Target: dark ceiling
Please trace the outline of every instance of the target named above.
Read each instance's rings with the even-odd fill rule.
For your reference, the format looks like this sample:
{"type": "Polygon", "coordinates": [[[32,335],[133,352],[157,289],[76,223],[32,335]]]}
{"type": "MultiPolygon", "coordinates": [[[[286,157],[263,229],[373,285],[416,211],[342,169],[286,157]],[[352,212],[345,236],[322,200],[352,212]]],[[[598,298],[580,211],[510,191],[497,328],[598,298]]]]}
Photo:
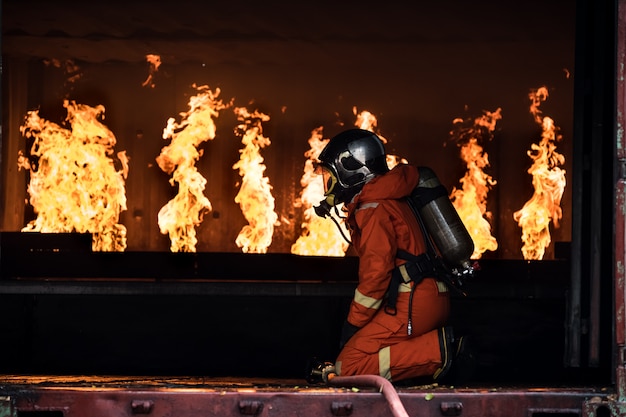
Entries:
{"type": "Polygon", "coordinates": [[[434,2],[379,1],[375,2],[335,1],[298,2],[266,1],[192,1],[158,2],[141,0],[94,2],[83,1],[3,0],[2,8],[3,53],[44,58],[76,59],[88,62],[115,60],[134,62],[143,60],[146,54],[154,53],[176,62],[209,60],[214,63],[280,63],[284,61],[305,63],[313,59],[332,59],[346,49],[408,44],[451,44],[517,42],[549,42],[573,38],[575,0],[507,2],[487,0],[475,2],[459,0],[442,0],[434,2]]]}

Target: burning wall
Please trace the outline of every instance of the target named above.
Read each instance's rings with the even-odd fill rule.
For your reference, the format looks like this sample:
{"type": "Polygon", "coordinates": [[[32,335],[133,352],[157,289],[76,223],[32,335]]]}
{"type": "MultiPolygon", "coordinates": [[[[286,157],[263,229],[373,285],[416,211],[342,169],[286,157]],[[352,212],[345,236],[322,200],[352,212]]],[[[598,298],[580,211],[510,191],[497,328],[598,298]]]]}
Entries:
{"type": "MultiPolygon", "coordinates": [[[[236,12],[252,25],[245,27],[222,6],[206,16],[217,26],[206,25],[190,38],[169,22],[158,36],[146,38],[139,28],[129,31],[124,41],[107,35],[97,43],[99,52],[84,49],[90,42],[88,29],[64,26],[69,21],[59,18],[57,25],[71,35],[62,41],[47,33],[28,38],[18,31],[37,31],[20,19],[22,10],[15,5],[3,10],[5,78],[4,99],[6,114],[3,160],[4,195],[3,230],[19,230],[35,216],[24,203],[29,175],[10,166],[18,151],[29,152],[19,130],[28,111],[38,109],[42,118],[59,123],[64,117],[62,104],[65,99],[106,109],[106,126],[117,137],[116,151],[124,150],[130,159],[126,187],[127,210],[120,213],[120,222],[127,230],[127,250],[171,250],[172,240],[160,230],[159,211],[181,193],[181,184],[171,180],[174,170],[163,169],[161,153],[185,130],[178,124],[164,142],[164,128],[171,117],[183,124],[181,113],[189,110],[189,101],[199,93],[193,86],[219,88],[226,103],[232,99],[232,108],[221,110],[213,131],[193,145],[193,170],[207,182],[195,199],[201,206],[186,229],[196,251],[242,251],[236,236],[253,225],[237,197],[249,183],[239,169],[232,169],[241,160],[247,128],[239,136],[234,130],[244,122],[232,109],[241,108],[260,115],[252,142],[257,141],[264,179],[252,187],[267,188],[265,202],[271,202],[271,244],[258,251],[289,252],[301,234],[306,215],[304,206],[298,204],[303,190],[302,179],[309,156],[311,132],[320,127],[322,140],[357,122],[354,108],[371,111],[377,118],[376,130],[387,139],[389,152],[413,163],[430,165],[451,192],[467,172],[467,166],[450,136],[456,118],[474,119],[487,110],[502,109],[493,138],[480,144],[489,155],[489,165],[483,168],[494,183],[481,210],[490,213],[489,224],[498,246],[483,255],[507,258],[521,258],[520,229],[513,216],[534,193],[527,152],[542,134],[528,108],[528,92],[544,84],[551,90],[544,110],[561,128],[560,152],[565,156],[565,172],[571,155],[573,82],[566,70],[573,67],[573,35],[562,28],[530,27],[520,18],[533,11],[532,3],[522,10],[489,10],[495,17],[476,29],[458,13],[452,25],[443,10],[380,9],[381,21],[365,26],[360,33],[338,28],[338,22],[360,23],[364,12],[339,8],[326,17],[323,29],[315,19],[321,11],[312,11],[305,24],[272,23],[272,14],[257,7],[236,12]],[[421,22],[427,16],[425,25],[402,25],[408,17],[421,22]],[[235,35],[219,38],[215,34],[230,27],[235,35]],[[498,32],[508,25],[511,35],[510,39],[498,32]],[[268,27],[283,37],[262,33],[268,27]],[[146,60],[146,56],[160,56],[160,61],[146,60]],[[446,30],[436,32],[437,22],[446,30]]],[[[561,227],[553,231],[552,241],[569,241],[570,195],[567,188],[561,202],[563,209],[561,227]]],[[[130,14],[155,16],[155,11],[132,10],[133,1],[130,14]]],[[[164,16],[181,23],[180,14],[162,12],[164,16]]],[[[81,16],[90,22],[95,12],[83,10],[81,16]]],[[[553,257],[554,245],[547,251],[553,257]]]]}

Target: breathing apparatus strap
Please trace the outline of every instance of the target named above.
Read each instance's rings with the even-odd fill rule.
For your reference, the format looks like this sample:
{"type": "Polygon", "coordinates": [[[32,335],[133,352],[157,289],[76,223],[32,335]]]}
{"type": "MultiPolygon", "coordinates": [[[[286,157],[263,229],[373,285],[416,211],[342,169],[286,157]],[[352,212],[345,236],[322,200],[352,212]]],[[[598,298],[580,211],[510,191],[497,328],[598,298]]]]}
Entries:
{"type": "Polygon", "coordinates": [[[407,284],[413,281],[413,288],[423,280],[426,276],[434,276],[434,268],[429,255],[426,253],[419,255],[413,255],[403,250],[398,250],[396,257],[407,261],[407,262],[394,268],[392,274],[387,296],[387,302],[385,306],[385,311],[387,314],[396,315],[396,307],[399,290],[399,286],[403,283],[407,284]]]}
{"type": "Polygon", "coordinates": [[[415,202],[421,207],[423,207],[430,202],[438,198],[443,196],[447,197],[448,195],[446,188],[442,184],[434,187],[416,187],[412,193],[410,198],[407,198],[411,201],[409,203],[412,207],[412,209],[416,209],[415,202]]]}
{"type": "Polygon", "coordinates": [[[419,194],[414,191],[411,196],[405,198],[406,201],[417,220],[427,246],[427,251],[431,256],[434,261],[437,255],[433,242],[416,205],[416,198],[421,206],[423,206],[429,202],[437,198],[446,192],[444,186],[439,187],[435,187],[431,189],[425,189],[430,191],[425,193],[419,194]]]}

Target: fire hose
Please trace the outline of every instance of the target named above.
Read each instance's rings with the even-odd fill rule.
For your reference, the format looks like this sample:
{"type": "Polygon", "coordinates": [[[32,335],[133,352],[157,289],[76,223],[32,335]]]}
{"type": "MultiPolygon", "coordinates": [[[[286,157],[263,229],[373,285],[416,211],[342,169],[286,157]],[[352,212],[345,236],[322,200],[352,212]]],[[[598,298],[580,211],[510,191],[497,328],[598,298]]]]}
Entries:
{"type": "Polygon", "coordinates": [[[364,386],[377,388],[383,395],[387,401],[394,417],[409,417],[409,416],[402,403],[396,390],[390,381],[380,376],[374,375],[338,376],[332,372],[327,375],[327,382],[329,385],[345,387],[348,386],[364,386]]]}

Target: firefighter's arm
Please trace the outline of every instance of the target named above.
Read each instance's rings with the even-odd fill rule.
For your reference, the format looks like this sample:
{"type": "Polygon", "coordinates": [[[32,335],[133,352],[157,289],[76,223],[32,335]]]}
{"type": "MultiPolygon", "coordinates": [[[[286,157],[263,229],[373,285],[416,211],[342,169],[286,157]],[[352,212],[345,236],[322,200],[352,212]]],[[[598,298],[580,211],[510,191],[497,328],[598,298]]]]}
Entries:
{"type": "Polygon", "coordinates": [[[387,212],[380,204],[357,211],[356,217],[360,230],[360,245],[357,249],[359,256],[359,282],[350,309],[348,320],[350,324],[359,328],[365,325],[382,305],[386,293],[388,289],[392,269],[395,267],[396,239],[394,228],[387,212]]]}

